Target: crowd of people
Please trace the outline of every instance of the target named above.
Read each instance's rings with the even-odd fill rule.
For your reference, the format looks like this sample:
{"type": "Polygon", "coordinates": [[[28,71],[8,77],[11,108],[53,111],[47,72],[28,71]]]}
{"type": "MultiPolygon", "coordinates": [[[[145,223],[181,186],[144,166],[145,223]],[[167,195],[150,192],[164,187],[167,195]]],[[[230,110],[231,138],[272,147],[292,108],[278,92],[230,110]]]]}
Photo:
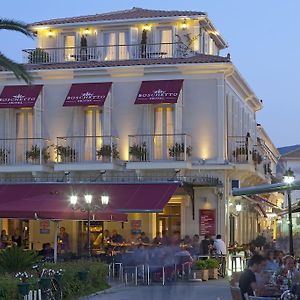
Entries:
{"type": "Polygon", "coordinates": [[[11,236],[10,238],[5,229],[1,231],[0,242],[0,249],[4,249],[9,245],[15,245],[19,247],[23,246],[22,245],[22,240],[21,235],[20,235],[18,230],[14,230],[14,232],[11,236]]]}

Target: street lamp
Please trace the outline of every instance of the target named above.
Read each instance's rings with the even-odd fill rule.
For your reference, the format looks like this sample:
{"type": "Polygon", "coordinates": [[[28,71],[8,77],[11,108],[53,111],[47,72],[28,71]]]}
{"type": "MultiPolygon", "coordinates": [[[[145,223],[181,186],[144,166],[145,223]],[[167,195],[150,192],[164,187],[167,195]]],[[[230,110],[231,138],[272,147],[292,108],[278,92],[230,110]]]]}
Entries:
{"type": "Polygon", "coordinates": [[[293,231],[292,216],[291,197],[291,192],[290,185],[294,182],[295,178],[294,172],[293,172],[290,167],[283,175],[283,180],[288,186],[287,192],[288,204],[288,215],[289,223],[288,221],[289,231],[289,251],[290,255],[294,256],[293,237],[293,231]]]}
{"type": "MultiPolygon", "coordinates": [[[[92,205],[93,197],[93,195],[89,194],[85,194],[84,197],[84,203],[78,203],[78,196],[76,195],[71,195],[70,198],[70,203],[72,206],[73,210],[75,210],[78,208],[82,210],[87,211],[88,215],[88,229],[87,227],[88,235],[88,257],[91,257],[91,246],[90,231],[91,215],[91,211],[95,211],[101,209],[101,207],[96,204],[92,205]]],[[[109,197],[107,194],[103,194],[102,196],[101,194],[101,201],[102,207],[107,206],[109,202],[109,197]]]]}

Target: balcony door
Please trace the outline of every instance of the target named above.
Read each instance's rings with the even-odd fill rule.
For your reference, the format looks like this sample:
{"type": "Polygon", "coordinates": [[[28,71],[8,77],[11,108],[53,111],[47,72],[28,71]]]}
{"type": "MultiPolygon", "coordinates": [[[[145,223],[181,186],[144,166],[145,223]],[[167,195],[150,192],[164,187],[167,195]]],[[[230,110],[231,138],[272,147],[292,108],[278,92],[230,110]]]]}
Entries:
{"type": "Polygon", "coordinates": [[[104,60],[106,61],[123,60],[129,59],[129,31],[115,31],[113,32],[104,32],[104,46],[105,46],[103,50],[104,52],[104,60]]]}
{"type": "Polygon", "coordinates": [[[169,159],[169,148],[173,146],[174,142],[174,128],[175,110],[174,105],[162,105],[154,107],[154,131],[153,150],[154,160],[162,160],[169,159]]]}
{"type": "Polygon", "coordinates": [[[14,151],[16,151],[15,155],[16,163],[25,163],[26,161],[26,152],[30,150],[33,145],[33,139],[32,141],[33,133],[33,114],[32,109],[23,109],[25,110],[20,110],[16,112],[16,143],[15,147],[12,147],[12,149],[17,149],[14,151]]]}
{"type": "Polygon", "coordinates": [[[159,28],[158,31],[158,36],[159,38],[158,42],[160,45],[160,49],[158,49],[160,53],[159,57],[172,57],[173,49],[173,32],[172,28],[166,28],[159,28]]]}
{"type": "Polygon", "coordinates": [[[64,51],[64,60],[67,61],[72,61],[76,59],[75,46],[76,48],[76,37],[75,33],[70,33],[72,34],[67,34],[63,35],[63,39],[64,47],[63,45],[64,51]]]}
{"type": "Polygon", "coordinates": [[[101,147],[103,142],[102,133],[103,116],[101,108],[97,107],[88,107],[84,112],[85,116],[84,129],[85,134],[84,135],[84,158],[83,156],[84,161],[93,161],[97,160],[97,152],[101,147]]]}

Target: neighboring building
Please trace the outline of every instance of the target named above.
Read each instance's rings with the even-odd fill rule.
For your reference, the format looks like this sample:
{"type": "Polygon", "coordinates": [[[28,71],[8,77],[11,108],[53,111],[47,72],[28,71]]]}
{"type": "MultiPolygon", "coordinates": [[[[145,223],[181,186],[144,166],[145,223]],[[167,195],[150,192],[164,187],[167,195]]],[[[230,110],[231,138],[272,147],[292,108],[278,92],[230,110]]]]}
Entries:
{"type": "MultiPolygon", "coordinates": [[[[227,44],[205,13],[190,11],[163,11],[134,8],[129,10],[87,16],[41,21],[31,25],[37,33],[37,49],[24,49],[25,65],[34,79],[35,87],[29,90],[20,85],[11,72],[0,71],[0,139],[0,178],[3,184],[20,180],[32,186],[41,181],[60,181],[74,184],[92,181],[100,183],[136,182],[142,185],[148,182],[167,182],[179,180],[182,184],[161,212],[155,212],[156,208],[128,213],[129,220],[141,220],[141,229],[152,237],[159,231],[180,231],[182,235],[199,233],[203,236],[205,224],[199,222],[200,212],[215,233],[221,233],[228,241],[247,242],[258,234],[258,216],[257,201],[252,199],[242,200],[243,211],[237,214],[234,200],[229,200],[232,180],[238,180],[241,186],[246,186],[269,182],[275,173],[277,158],[276,149],[262,127],[256,123],[256,112],[262,108],[262,104],[232,63],[229,55],[221,56],[220,51],[226,48],[227,44]]],[[[38,242],[51,240],[50,236],[40,235],[36,221],[26,222],[30,232],[30,241],[36,249],[40,247],[38,242]]],[[[75,252],[80,247],[79,236],[82,228],[72,221],[62,221],[72,237],[72,248],[75,252]]],[[[110,229],[116,228],[129,239],[131,231],[130,223],[105,223],[104,227],[110,229]]],[[[18,224],[3,219],[3,227],[10,229],[18,224]]]]}

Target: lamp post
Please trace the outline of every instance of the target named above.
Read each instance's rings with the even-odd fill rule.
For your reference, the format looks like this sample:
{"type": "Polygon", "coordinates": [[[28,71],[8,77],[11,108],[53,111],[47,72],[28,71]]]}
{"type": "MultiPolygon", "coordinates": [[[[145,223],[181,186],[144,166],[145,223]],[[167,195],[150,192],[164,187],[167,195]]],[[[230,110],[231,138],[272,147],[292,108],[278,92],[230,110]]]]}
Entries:
{"type": "MultiPolygon", "coordinates": [[[[88,217],[88,226],[87,230],[88,238],[88,256],[90,259],[91,255],[91,246],[90,231],[91,215],[91,211],[95,211],[101,208],[97,205],[92,205],[93,195],[89,194],[85,194],[84,197],[84,204],[78,204],[78,197],[79,196],[75,195],[70,196],[70,205],[71,203],[73,209],[76,210],[77,206],[80,209],[85,209],[83,210],[87,211],[88,217]]],[[[101,196],[101,201],[102,207],[107,206],[109,202],[109,197],[106,193],[101,196]]]]}
{"type": "Polygon", "coordinates": [[[293,172],[290,167],[284,174],[283,176],[283,180],[289,187],[287,190],[288,209],[289,229],[289,251],[290,255],[294,256],[293,237],[293,232],[292,215],[291,198],[291,194],[290,185],[294,182],[295,178],[294,172],[293,172]]]}

